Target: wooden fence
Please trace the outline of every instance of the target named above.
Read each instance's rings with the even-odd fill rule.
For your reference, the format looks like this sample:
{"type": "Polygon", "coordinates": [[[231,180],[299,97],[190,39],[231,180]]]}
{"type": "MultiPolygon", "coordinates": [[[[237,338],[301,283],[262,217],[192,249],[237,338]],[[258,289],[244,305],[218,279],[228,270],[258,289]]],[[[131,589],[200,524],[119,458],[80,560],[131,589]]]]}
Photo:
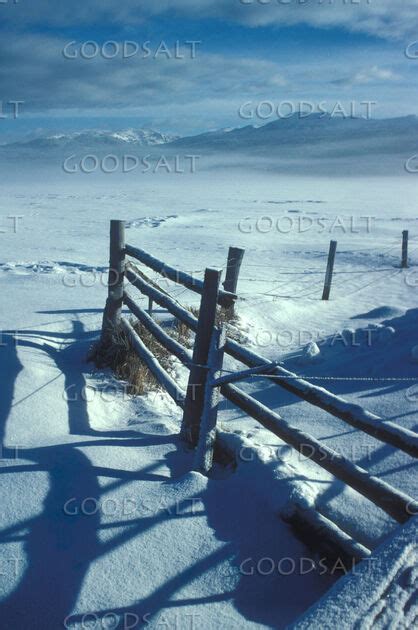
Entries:
{"type": "MultiPolygon", "coordinates": [[[[180,435],[191,447],[196,449],[196,469],[207,474],[212,466],[215,443],[219,436],[217,425],[220,398],[224,397],[303,455],[309,447],[310,459],[371,501],[400,523],[406,522],[411,515],[418,512],[418,503],[409,496],[386,483],[331,449],[312,436],[291,425],[278,414],[261,403],[234,384],[256,374],[270,380],[278,386],[379,440],[400,449],[413,457],[418,457],[418,434],[380,417],[323,389],[312,384],[227,337],[225,328],[216,326],[218,307],[227,310],[234,309],[239,271],[244,253],[241,249],[230,247],[224,289],[220,288],[221,270],[206,268],[203,282],[166,264],[142,250],[125,243],[124,222],[112,220],[110,231],[110,266],[108,284],[108,296],[103,317],[102,344],[110,343],[113,331],[120,326],[125,330],[135,350],[161,385],[183,410],[183,416],[180,435]],[[193,352],[184,347],[167,333],[126,291],[125,281],[171,314],[195,333],[193,352]],[[178,358],[189,371],[188,385],[185,391],[181,389],[146,346],[130,322],[122,313],[123,304],[168,352],[178,358]],[[140,272],[127,259],[128,255],[155,271],[201,295],[199,314],[197,318],[140,272]],[[223,366],[225,352],[248,367],[235,373],[226,373],[223,366]]],[[[332,265],[328,264],[326,285],[332,274],[332,265]]],[[[404,235],[403,258],[407,259],[404,235]]],[[[331,248],[335,255],[336,243],[331,248]]]]}

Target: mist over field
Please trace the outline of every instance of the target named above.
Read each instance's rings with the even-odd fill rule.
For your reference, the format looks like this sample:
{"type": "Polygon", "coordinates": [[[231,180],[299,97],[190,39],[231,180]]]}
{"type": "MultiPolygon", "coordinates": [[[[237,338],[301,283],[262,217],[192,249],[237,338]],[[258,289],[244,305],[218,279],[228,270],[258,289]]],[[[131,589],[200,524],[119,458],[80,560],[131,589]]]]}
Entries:
{"type": "Polygon", "coordinates": [[[343,119],[320,115],[302,116],[295,114],[289,118],[280,119],[257,127],[250,125],[238,128],[179,138],[151,130],[89,131],[67,134],[44,135],[0,146],[0,162],[5,173],[12,177],[30,176],[39,169],[45,169],[51,178],[61,178],[62,174],[73,176],[78,174],[88,176],[100,174],[115,178],[119,175],[140,177],[146,174],[182,175],[221,169],[242,169],[257,172],[283,173],[305,175],[315,173],[324,176],[411,175],[417,172],[418,144],[415,139],[414,130],[418,132],[418,119],[414,116],[384,120],[343,119]]]}

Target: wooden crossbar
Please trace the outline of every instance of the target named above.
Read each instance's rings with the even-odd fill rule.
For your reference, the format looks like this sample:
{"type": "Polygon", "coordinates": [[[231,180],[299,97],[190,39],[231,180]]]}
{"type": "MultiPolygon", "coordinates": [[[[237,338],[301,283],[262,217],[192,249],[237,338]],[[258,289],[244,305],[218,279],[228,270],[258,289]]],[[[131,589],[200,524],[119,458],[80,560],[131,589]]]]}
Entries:
{"type": "MultiPolygon", "coordinates": [[[[186,287],[191,290],[202,295],[203,289],[203,281],[194,277],[187,273],[179,270],[163,262],[152,256],[143,250],[127,244],[125,247],[126,254],[134,258],[150,268],[171,280],[186,287]]],[[[218,304],[227,307],[231,307],[237,298],[237,294],[223,290],[219,290],[218,299],[218,304]]]]}
{"type": "MultiPolygon", "coordinates": [[[[413,457],[418,457],[418,437],[416,433],[384,419],[320,387],[314,385],[278,365],[267,378],[271,378],[272,382],[302,399],[320,408],[350,425],[371,435],[376,439],[389,444],[402,450],[413,457]]],[[[160,291],[150,286],[136,274],[128,266],[125,273],[128,280],[137,288],[188,326],[193,331],[197,331],[197,319],[189,312],[160,291]]],[[[267,366],[272,363],[264,357],[242,346],[233,340],[228,338],[226,342],[225,352],[251,368],[263,365],[267,366]]]]}
{"type": "Polygon", "coordinates": [[[375,504],[400,523],[406,522],[413,514],[418,513],[418,504],[415,500],[364,470],[335,451],[324,445],[315,438],[291,425],[280,416],[258,401],[235,386],[230,384],[221,386],[221,391],[224,396],[242,410],[254,418],[285,442],[306,456],[306,448],[310,449],[310,459],[318,464],[339,479],[346,483],[375,504]]]}

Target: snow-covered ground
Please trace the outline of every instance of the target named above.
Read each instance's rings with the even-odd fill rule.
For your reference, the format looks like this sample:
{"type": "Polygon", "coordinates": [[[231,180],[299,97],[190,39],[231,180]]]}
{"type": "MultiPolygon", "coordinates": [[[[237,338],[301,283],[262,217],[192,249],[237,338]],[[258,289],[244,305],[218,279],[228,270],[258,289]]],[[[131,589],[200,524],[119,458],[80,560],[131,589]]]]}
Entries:
{"type": "Polygon", "coordinates": [[[417,533],[418,521],[415,517],[404,529],[399,530],[383,544],[372,560],[373,570],[367,563],[363,563],[333,586],[330,592],[308,611],[292,628],[296,630],[308,630],[313,627],[328,630],[336,627],[347,628],[370,628],[382,630],[389,628],[415,628],[417,621],[416,595],[418,586],[417,563],[417,533]]]}
{"type": "MultiPolygon", "coordinates": [[[[398,178],[302,177],[230,169],[190,174],[62,175],[58,179],[41,170],[30,183],[6,182],[0,194],[1,379],[0,425],[5,445],[1,473],[6,500],[1,515],[3,616],[9,627],[59,628],[68,616],[67,627],[114,627],[116,614],[121,627],[190,628],[286,627],[316,601],[339,576],[323,572],[320,566],[303,574],[301,563],[315,557],[278,517],[293,491],[308,498],[362,544],[373,549],[395,529],[396,523],[308,460],[295,453],[250,418],[225,403],[219,420],[245,445],[236,472],[219,471],[216,480],[191,472],[194,458],[178,444],[179,411],[162,393],[133,401],[108,373],[97,373],[84,359],[99,331],[105,295],[109,219],[127,220],[127,241],[200,278],[206,266],[225,267],[228,245],[246,248],[238,290],[239,329],[245,344],[264,356],[282,361],[292,370],[316,379],[315,383],[411,430],[418,431],[418,363],[412,349],[418,345],[417,275],[418,251],[417,179],[410,173],[398,178]],[[339,241],[330,302],[320,301],[330,238],[339,241]],[[400,270],[401,232],[408,228],[410,235],[410,270],[400,270]],[[309,342],[316,342],[320,351],[315,357],[303,350],[309,342]]],[[[292,396],[270,382],[256,378],[244,387],[288,420],[395,487],[417,497],[417,478],[413,459],[292,396]]],[[[197,304],[197,297],[183,288],[159,281],[182,304],[197,304]]],[[[177,369],[179,382],[186,377],[183,370],[177,369]]]]}

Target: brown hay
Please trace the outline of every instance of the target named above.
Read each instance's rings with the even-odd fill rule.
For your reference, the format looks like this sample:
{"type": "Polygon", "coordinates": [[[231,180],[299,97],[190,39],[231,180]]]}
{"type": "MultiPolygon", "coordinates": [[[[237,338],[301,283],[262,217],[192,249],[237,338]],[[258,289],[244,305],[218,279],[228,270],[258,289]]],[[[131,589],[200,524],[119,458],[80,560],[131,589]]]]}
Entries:
{"type": "MultiPolygon", "coordinates": [[[[128,383],[128,392],[133,395],[142,395],[148,392],[161,389],[158,382],[142,359],[138,356],[133,347],[130,338],[123,328],[119,327],[112,333],[111,340],[107,347],[95,346],[89,356],[89,360],[93,360],[98,368],[110,368],[117,378],[128,383]]],[[[131,324],[143,342],[156,358],[164,369],[168,371],[172,368],[174,357],[165,347],[158,342],[145,326],[132,318],[131,324]]],[[[191,343],[190,332],[186,327],[175,325],[167,329],[169,335],[184,346],[189,347],[191,343]]]]}
{"type": "MultiPolygon", "coordinates": [[[[129,337],[122,327],[118,327],[113,333],[110,341],[106,346],[100,345],[95,346],[89,353],[88,359],[94,362],[98,368],[110,368],[114,373],[116,377],[128,383],[128,392],[134,395],[142,395],[148,392],[161,389],[158,382],[144,362],[137,355],[132,345],[129,337]]],[[[165,347],[159,343],[149,331],[139,322],[131,319],[131,323],[143,342],[154,355],[165,370],[170,371],[173,365],[173,357],[165,347]]],[[[185,348],[193,349],[194,335],[185,323],[175,318],[173,325],[167,328],[167,333],[185,348]]],[[[226,325],[228,336],[238,341],[242,341],[240,331],[236,326],[239,320],[230,309],[217,308],[216,326],[226,325]]],[[[195,317],[199,317],[199,307],[193,306],[187,308],[195,317]]]]}

